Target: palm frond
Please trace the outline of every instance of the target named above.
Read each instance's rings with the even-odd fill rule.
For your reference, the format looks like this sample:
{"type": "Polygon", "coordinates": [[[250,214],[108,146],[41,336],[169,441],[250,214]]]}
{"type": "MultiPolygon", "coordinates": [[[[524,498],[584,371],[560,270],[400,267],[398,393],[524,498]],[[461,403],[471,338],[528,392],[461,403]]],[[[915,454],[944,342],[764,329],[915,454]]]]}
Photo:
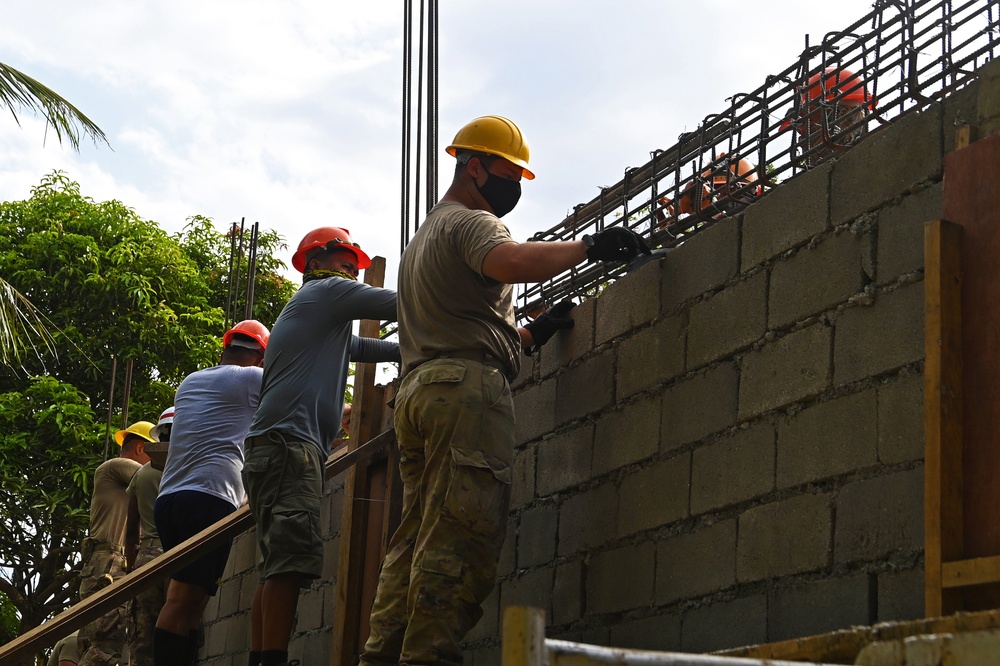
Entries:
{"type": "Polygon", "coordinates": [[[8,108],[18,124],[17,108],[23,108],[42,116],[53,129],[60,143],[65,139],[74,150],[79,150],[79,143],[81,136],[89,135],[97,144],[99,140],[110,146],[106,136],[102,130],[76,107],[49,88],[31,77],[7,65],[0,63],[0,102],[8,108]]]}
{"type": "Polygon", "coordinates": [[[6,281],[0,279],[0,363],[11,368],[18,366],[23,370],[22,357],[30,350],[44,364],[43,351],[56,356],[56,347],[54,338],[45,325],[45,316],[25,297],[6,281]]]}

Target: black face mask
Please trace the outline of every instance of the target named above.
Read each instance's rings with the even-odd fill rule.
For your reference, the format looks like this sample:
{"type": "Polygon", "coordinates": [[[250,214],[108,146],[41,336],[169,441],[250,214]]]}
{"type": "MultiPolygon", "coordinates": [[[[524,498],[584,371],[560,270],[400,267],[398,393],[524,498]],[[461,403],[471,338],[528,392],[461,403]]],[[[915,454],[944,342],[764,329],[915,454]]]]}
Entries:
{"type": "Polygon", "coordinates": [[[483,186],[476,185],[479,192],[490,206],[497,217],[502,217],[511,211],[517,204],[521,195],[520,181],[509,180],[492,174],[486,168],[487,179],[483,186]]]}

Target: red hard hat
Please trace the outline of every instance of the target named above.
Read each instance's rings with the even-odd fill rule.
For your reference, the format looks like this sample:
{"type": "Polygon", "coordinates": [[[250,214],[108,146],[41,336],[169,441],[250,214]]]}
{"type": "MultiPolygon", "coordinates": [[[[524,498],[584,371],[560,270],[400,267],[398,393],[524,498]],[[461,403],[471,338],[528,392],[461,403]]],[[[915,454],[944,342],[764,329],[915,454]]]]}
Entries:
{"type": "Polygon", "coordinates": [[[223,348],[228,347],[232,342],[234,334],[241,334],[249,337],[258,342],[264,350],[266,349],[270,334],[268,329],[258,321],[254,320],[245,320],[238,323],[224,334],[223,339],[223,348]]]}
{"type": "Polygon", "coordinates": [[[355,254],[359,269],[366,269],[371,266],[371,260],[358,244],[353,242],[349,230],[337,227],[322,227],[310,231],[302,240],[292,258],[292,266],[301,273],[305,273],[306,263],[306,256],[309,251],[321,247],[340,247],[355,254]]]}

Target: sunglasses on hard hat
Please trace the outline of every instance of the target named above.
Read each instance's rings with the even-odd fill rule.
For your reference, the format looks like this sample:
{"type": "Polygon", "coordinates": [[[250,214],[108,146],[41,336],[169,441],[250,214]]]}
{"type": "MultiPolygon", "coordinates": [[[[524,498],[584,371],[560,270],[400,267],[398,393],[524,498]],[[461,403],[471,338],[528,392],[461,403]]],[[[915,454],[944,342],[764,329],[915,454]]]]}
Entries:
{"type": "Polygon", "coordinates": [[[360,248],[360,244],[353,242],[337,238],[335,238],[327,242],[325,248],[328,252],[334,249],[339,245],[343,245],[360,248]]]}

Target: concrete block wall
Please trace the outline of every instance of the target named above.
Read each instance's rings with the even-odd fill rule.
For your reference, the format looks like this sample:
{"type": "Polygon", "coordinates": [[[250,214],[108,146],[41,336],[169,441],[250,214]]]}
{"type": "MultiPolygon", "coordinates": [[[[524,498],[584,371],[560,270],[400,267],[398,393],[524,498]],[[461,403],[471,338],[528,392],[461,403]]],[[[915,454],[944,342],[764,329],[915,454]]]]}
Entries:
{"type": "MultiPolygon", "coordinates": [[[[885,620],[917,618],[923,613],[923,223],[942,214],[942,155],[954,149],[956,127],[973,123],[982,135],[1000,132],[1000,62],[982,67],[977,81],[943,101],[875,133],[847,153],[784,184],[736,217],[721,221],[653,264],[646,265],[574,309],[575,329],[558,335],[525,365],[513,386],[517,417],[513,504],[497,585],[484,605],[484,617],[467,638],[466,662],[478,666],[499,665],[502,607],[523,603],[546,609],[549,636],[604,645],[699,652],[784,639],[885,620]]],[[[222,586],[206,612],[206,640],[199,657],[204,665],[243,663],[249,641],[249,608],[256,582],[254,533],[237,538],[222,586]]],[[[332,484],[322,519],[327,541],[325,576],[302,594],[291,650],[303,663],[330,663],[343,486],[332,484]]]]}

